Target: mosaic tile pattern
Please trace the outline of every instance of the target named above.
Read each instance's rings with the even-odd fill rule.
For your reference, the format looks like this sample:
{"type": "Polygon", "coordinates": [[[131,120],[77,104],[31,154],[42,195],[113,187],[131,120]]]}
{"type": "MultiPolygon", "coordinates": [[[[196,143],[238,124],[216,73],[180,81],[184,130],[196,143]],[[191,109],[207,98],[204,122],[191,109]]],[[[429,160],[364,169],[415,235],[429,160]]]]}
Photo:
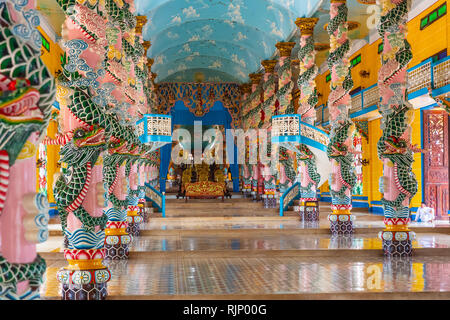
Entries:
{"type": "MultiPolygon", "coordinates": [[[[112,270],[112,278],[108,285],[108,295],[135,295],[232,294],[266,294],[356,292],[410,292],[433,291],[450,291],[450,257],[426,257],[403,260],[376,258],[363,258],[351,260],[348,256],[341,258],[239,258],[155,259],[146,263],[133,261],[120,261],[121,267],[112,270]]],[[[55,277],[55,272],[64,262],[49,264],[46,280],[41,289],[41,295],[56,298],[59,294],[59,284],[55,277]]]]}

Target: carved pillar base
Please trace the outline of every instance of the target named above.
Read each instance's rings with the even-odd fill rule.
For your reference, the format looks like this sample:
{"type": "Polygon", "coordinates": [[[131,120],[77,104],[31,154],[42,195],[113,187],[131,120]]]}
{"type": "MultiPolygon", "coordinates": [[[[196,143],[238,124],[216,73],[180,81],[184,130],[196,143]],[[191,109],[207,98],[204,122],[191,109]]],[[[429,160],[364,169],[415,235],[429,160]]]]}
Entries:
{"type": "Polygon", "coordinates": [[[407,228],[407,225],[410,219],[393,219],[385,218],[386,229],[379,233],[379,237],[382,241],[383,251],[385,256],[392,257],[408,257],[412,255],[412,242],[415,238],[415,233],[407,228]]]}
{"type": "Polygon", "coordinates": [[[128,259],[129,255],[129,246],[128,244],[124,244],[120,243],[122,244],[109,245],[111,244],[105,244],[105,248],[106,252],[105,256],[105,260],[119,260],[128,259]]]}
{"type": "Polygon", "coordinates": [[[271,195],[264,195],[263,198],[263,204],[264,208],[277,208],[277,200],[273,194],[269,194],[271,195]]]}
{"type": "Polygon", "coordinates": [[[332,213],[327,217],[330,222],[330,230],[333,235],[348,235],[353,233],[353,224],[355,217],[351,215],[351,211],[352,205],[331,205],[332,213]]]}
{"type": "Polygon", "coordinates": [[[69,263],[69,266],[63,268],[58,271],[57,276],[58,281],[62,284],[62,300],[104,300],[107,295],[107,282],[111,279],[111,274],[107,267],[101,264],[106,252],[104,249],[66,249],[63,254],[69,263]]]}
{"type": "Polygon", "coordinates": [[[308,222],[319,221],[319,203],[317,199],[309,198],[301,198],[299,202],[299,209],[300,221],[306,221],[308,222]]]}
{"type": "Polygon", "coordinates": [[[134,237],[135,237],[139,236],[140,232],[140,224],[145,220],[138,214],[139,208],[138,206],[128,206],[127,215],[128,228],[125,230],[134,237]]]}
{"type": "Polygon", "coordinates": [[[105,300],[107,296],[107,283],[103,283],[99,284],[84,284],[80,285],[74,284],[62,284],[62,300],[105,300]]]}
{"type": "MultiPolygon", "coordinates": [[[[134,238],[139,236],[140,234],[140,224],[138,223],[130,222],[132,223],[128,223],[128,226],[126,230],[127,232],[128,233],[134,237],[134,238]]],[[[140,216],[138,217],[142,219],[140,216]]]]}
{"type": "Polygon", "coordinates": [[[126,229],[129,223],[125,222],[107,221],[107,227],[105,230],[106,235],[104,249],[105,247],[105,260],[115,260],[128,259],[129,251],[129,245],[132,240],[132,236],[127,233],[126,229]]]}

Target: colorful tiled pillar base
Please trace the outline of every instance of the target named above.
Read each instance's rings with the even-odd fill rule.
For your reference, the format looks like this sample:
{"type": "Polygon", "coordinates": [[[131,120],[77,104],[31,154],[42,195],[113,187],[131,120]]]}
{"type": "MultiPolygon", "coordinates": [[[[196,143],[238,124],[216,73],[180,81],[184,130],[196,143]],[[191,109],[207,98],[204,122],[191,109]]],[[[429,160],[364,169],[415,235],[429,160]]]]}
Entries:
{"type": "Polygon", "coordinates": [[[104,300],[107,295],[107,283],[111,278],[111,274],[107,267],[101,264],[106,252],[103,248],[101,249],[66,249],[63,254],[69,263],[69,266],[63,268],[58,271],[57,276],[58,281],[62,284],[62,290],[61,292],[62,300],[104,300]]]}
{"type": "Polygon", "coordinates": [[[128,223],[127,232],[128,233],[134,237],[138,237],[140,234],[140,224],[138,223],[130,222],[132,223],[128,223]]]}
{"type": "Polygon", "coordinates": [[[120,243],[118,244],[111,245],[109,244],[105,244],[105,251],[106,249],[105,259],[110,260],[119,260],[128,259],[129,255],[129,245],[120,243]]]}
{"type": "Polygon", "coordinates": [[[385,256],[392,257],[408,257],[412,255],[412,242],[415,238],[415,233],[407,228],[410,221],[410,218],[385,218],[384,222],[387,228],[379,233],[379,237],[382,241],[382,245],[383,251],[385,256]]]}
{"type": "Polygon", "coordinates": [[[314,198],[301,198],[299,202],[299,207],[300,221],[309,221],[307,222],[319,221],[319,202],[314,198]]]}
{"type": "Polygon", "coordinates": [[[105,231],[106,236],[105,239],[105,243],[104,247],[105,251],[105,260],[115,260],[128,259],[129,251],[129,245],[132,240],[132,236],[125,231],[128,225],[127,221],[108,221],[105,231]]]}
{"type": "Polygon", "coordinates": [[[137,206],[128,206],[127,213],[127,219],[128,225],[126,229],[127,233],[128,233],[134,237],[135,237],[139,236],[140,232],[140,225],[144,220],[138,213],[139,207],[137,206]]]}
{"type": "Polygon", "coordinates": [[[351,211],[352,205],[331,205],[332,213],[327,217],[330,222],[330,228],[332,235],[347,235],[353,233],[353,224],[355,217],[351,215],[351,211]]]}
{"type": "Polygon", "coordinates": [[[72,284],[62,284],[62,300],[105,300],[107,296],[107,283],[100,284],[84,284],[80,285],[72,284]]]}
{"type": "Polygon", "coordinates": [[[272,194],[267,194],[263,195],[263,204],[264,208],[277,208],[277,200],[275,195],[271,193],[272,194]]]}

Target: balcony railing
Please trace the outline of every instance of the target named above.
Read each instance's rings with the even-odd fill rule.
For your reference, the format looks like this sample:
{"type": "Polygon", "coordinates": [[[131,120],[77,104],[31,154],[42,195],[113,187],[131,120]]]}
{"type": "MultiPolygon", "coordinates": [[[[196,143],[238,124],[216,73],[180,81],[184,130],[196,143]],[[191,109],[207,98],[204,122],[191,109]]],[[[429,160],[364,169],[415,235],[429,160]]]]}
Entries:
{"type": "MultiPolygon", "coordinates": [[[[426,94],[431,90],[432,96],[438,96],[450,91],[450,56],[435,62],[430,58],[413,67],[408,70],[408,99],[410,100],[426,94]]],[[[352,96],[352,106],[350,112],[351,117],[353,118],[377,109],[380,101],[379,89],[377,83],[366,89],[352,96]]],[[[320,124],[326,126],[329,124],[329,109],[325,106],[317,108],[318,114],[316,124],[320,124]],[[321,110],[321,117],[319,115],[321,110]]]]}

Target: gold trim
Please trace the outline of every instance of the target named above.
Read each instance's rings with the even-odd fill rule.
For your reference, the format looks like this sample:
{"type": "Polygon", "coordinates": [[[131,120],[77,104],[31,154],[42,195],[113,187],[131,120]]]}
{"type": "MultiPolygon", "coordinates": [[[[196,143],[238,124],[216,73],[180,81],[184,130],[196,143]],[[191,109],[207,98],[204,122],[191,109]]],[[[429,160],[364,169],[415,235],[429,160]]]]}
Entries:
{"type": "Polygon", "coordinates": [[[142,34],[143,27],[146,23],[147,21],[147,17],[145,16],[136,16],[136,22],[135,33],[140,34],[142,34]]]}
{"type": "Polygon", "coordinates": [[[251,78],[252,84],[259,84],[263,76],[263,74],[256,73],[253,73],[249,74],[249,76],[250,80],[251,78]]]}
{"type": "Polygon", "coordinates": [[[104,269],[105,267],[102,263],[102,259],[94,259],[92,260],[67,260],[69,264],[70,265],[65,268],[67,270],[83,270],[100,269],[104,269]]]}
{"type": "Polygon", "coordinates": [[[279,50],[281,58],[282,57],[289,57],[291,54],[292,50],[294,47],[296,43],[294,42],[279,42],[275,45],[278,50],[279,50]]]}
{"type": "Polygon", "coordinates": [[[127,235],[126,228],[116,228],[112,229],[110,228],[106,228],[105,231],[105,235],[110,236],[116,236],[123,235],[127,235]]]}
{"type": "Polygon", "coordinates": [[[265,69],[265,73],[270,73],[270,74],[274,73],[274,70],[277,63],[277,60],[263,60],[261,63],[261,64],[264,68],[265,69]]]}
{"type": "Polygon", "coordinates": [[[314,27],[315,27],[319,20],[319,18],[297,18],[297,21],[296,19],[295,23],[300,30],[301,31],[301,35],[313,35],[314,31],[314,27]]]}

